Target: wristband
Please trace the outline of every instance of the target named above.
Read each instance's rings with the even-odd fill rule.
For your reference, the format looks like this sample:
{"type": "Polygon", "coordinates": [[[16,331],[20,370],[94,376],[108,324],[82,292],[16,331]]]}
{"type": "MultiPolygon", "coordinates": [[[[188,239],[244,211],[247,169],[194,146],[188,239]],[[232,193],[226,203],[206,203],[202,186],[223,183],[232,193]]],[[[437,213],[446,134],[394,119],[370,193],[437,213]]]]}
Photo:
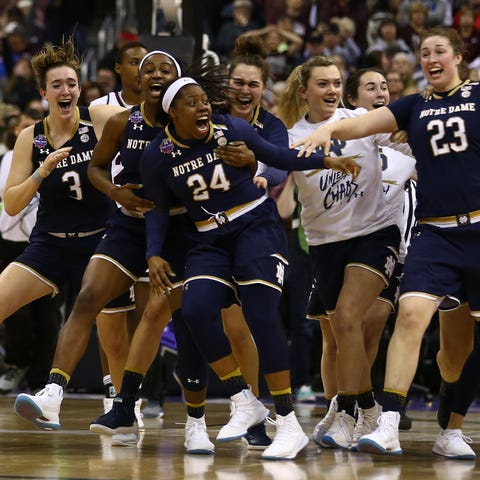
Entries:
{"type": "Polygon", "coordinates": [[[44,180],[44,177],[41,176],[39,172],[40,167],[36,169],[31,176],[32,179],[39,184],[44,180]]]}

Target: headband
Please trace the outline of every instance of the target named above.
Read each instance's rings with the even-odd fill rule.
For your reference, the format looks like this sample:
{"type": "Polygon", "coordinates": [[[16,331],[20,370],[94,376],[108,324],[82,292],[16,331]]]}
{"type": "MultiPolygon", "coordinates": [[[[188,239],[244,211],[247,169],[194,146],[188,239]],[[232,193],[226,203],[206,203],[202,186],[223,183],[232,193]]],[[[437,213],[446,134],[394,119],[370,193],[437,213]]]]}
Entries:
{"type": "Polygon", "coordinates": [[[187,85],[192,84],[199,85],[193,78],[189,77],[182,77],[172,82],[165,92],[164,96],[162,100],[162,108],[166,114],[170,108],[172,102],[175,97],[181,88],[187,85]]]}
{"type": "Polygon", "coordinates": [[[155,50],[150,52],[149,52],[144,56],[139,65],[139,72],[141,71],[142,67],[148,58],[156,54],[162,54],[166,56],[172,61],[175,66],[177,71],[177,75],[179,76],[183,75],[179,64],[175,58],[167,52],[159,50],[155,50]]]}

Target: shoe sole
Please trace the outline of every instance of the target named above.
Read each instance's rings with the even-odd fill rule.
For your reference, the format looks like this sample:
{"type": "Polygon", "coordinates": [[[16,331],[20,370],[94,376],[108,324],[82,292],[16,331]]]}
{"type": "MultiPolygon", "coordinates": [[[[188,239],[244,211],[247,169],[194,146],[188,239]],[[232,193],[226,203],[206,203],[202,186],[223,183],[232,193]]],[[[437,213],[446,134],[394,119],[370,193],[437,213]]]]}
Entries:
{"type": "Polygon", "coordinates": [[[434,450],[436,449],[431,449],[433,453],[444,458],[446,458],[454,460],[475,460],[477,455],[473,454],[455,455],[448,455],[439,451],[434,450]]]}
{"type": "Polygon", "coordinates": [[[193,455],[212,455],[214,454],[214,450],[202,449],[194,449],[190,450],[185,450],[186,454],[193,455]]]}
{"type": "Polygon", "coordinates": [[[118,434],[114,436],[113,436],[111,441],[111,445],[114,446],[127,447],[131,446],[135,446],[136,447],[139,441],[139,439],[138,435],[134,434],[118,434]]]}
{"type": "Polygon", "coordinates": [[[328,435],[324,435],[322,438],[322,447],[324,443],[327,448],[339,449],[348,450],[350,446],[351,445],[344,446],[340,444],[337,443],[333,437],[328,435]]]}
{"type": "Polygon", "coordinates": [[[37,404],[31,400],[28,396],[24,395],[20,395],[16,400],[14,405],[14,409],[17,414],[28,421],[34,424],[38,428],[44,430],[59,430],[62,426],[58,423],[54,423],[50,421],[43,416],[43,412],[37,404]]]}
{"type": "Polygon", "coordinates": [[[246,438],[244,437],[242,437],[242,443],[246,445],[248,450],[258,451],[262,451],[266,449],[270,446],[271,442],[267,445],[268,444],[262,445],[258,445],[250,444],[246,438]]]}
{"type": "Polygon", "coordinates": [[[278,461],[283,460],[291,460],[295,459],[299,452],[304,449],[307,445],[309,441],[308,437],[305,434],[299,445],[295,448],[293,452],[285,456],[275,456],[269,455],[267,456],[262,454],[261,459],[264,460],[278,461]]]}
{"type": "Polygon", "coordinates": [[[376,442],[372,440],[368,439],[359,440],[357,448],[359,452],[366,453],[374,454],[389,455],[400,455],[403,453],[402,449],[396,450],[388,450],[376,442]]]}
{"type": "Polygon", "coordinates": [[[100,434],[112,436],[118,434],[130,434],[138,436],[136,431],[131,429],[135,428],[131,426],[118,427],[113,429],[101,424],[90,424],[89,430],[93,432],[100,434]]]}

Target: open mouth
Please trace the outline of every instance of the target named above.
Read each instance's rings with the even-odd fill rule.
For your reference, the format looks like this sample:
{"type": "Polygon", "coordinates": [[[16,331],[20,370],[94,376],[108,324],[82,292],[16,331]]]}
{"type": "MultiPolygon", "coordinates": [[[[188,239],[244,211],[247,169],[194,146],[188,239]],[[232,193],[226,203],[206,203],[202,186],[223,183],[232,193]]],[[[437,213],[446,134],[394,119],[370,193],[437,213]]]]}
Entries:
{"type": "Polygon", "coordinates": [[[433,79],[440,77],[440,76],[443,72],[443,69],[442,69],[438,67],[434,67],[429,70],[430,77],[433,79]]]}
{"type": "Polygon", "coordinates": [[[149,90],[153,96],[159,96],[162,90],[163,86],[163,85],[159,83],[155,83],[150,86],[149,90]]]}
{"type": "Polygon", "coordinates": [[[72,103],[70,100],[64,100],[58,102],[59,107],[62,113],[67,113],[70,111],[72,103]]]}
{"type": "Polygon", "coordinates": [[[197,129],[200,133],[204,134],[208,133],[210,127],[209,122],[210,121],[209,117],[206,115],[197,119],[195,122],[197,129]]]}
{"type": "Polygon", "coordinates": [[[331,106],[335,106],[337,103],[337,99],[335,98],[326,98],[325,97],[324,102],[331,106]]]}
{"type": "Polygon", "coordinates": [[[377,102],[376,102],[372,105],[374,109],[382,107],[386,105],[385,101],[379,101],[377,102]]]}

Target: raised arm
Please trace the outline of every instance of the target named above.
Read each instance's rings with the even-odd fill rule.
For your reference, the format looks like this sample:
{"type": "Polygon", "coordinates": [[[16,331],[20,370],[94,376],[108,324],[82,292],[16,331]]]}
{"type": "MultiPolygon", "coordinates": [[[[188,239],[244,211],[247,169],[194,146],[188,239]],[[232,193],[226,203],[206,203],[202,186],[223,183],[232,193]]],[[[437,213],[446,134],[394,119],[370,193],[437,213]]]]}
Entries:
{"type": "Polygon", "coordinates": [[[6,212],[11,216],[17,215],[28,205],[38,190],[42,181],[47,177],[60,161],[67,157],[72,147],[61,148],[50,153],[40,167],[33,171],[32,153],[33,151],[33,136],[34,126],[30,126],[21,132],[16,141],[13,152],[12,163],[5,188],[4,201],[4,207],[6,212]]]}
{"type": "Polygon", "coordinates": [[[316,130],[307,137],[299,140],[292,144],[291,148],[301,147],[298,152],[299,157],[303,156],[308,157],[314,152],[317,147],[322,148],[327,156],[329,152],[331,139],[332,137],[340,140],[347,140],[366,137],[378,133],[392,133],[398,130],[397,123],[393,114],[387,107],[382,107],[364,114],[357,117],[345,119],[319,126],[316,130]]]}

